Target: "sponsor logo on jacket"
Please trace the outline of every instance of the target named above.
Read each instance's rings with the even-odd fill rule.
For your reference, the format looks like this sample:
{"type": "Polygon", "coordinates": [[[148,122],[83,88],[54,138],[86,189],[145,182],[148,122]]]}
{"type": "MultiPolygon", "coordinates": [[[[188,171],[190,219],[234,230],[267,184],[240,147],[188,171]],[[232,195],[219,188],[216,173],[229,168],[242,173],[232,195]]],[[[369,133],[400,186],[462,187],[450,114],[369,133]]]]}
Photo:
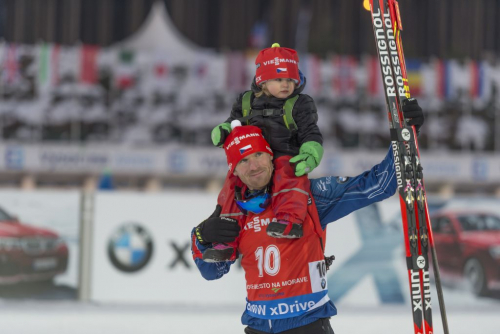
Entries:
{"type": "Polygon", "coordinates": [[[253,218],[253,220],[247,222],[244,227],[244,230],[249,230],[253,229],[255,233],[256,232],[260,232],[261,231],[263,226],[267,226],[271,222],[277,222],[277,218],[272,218],[272,220],[269,218],[262,219],[257,216],[253,218]]]}
{"type": "Polygon", "coordinates": [[[264,316],[270,312],[271,316],[283,315],[296,313],[300,314],[315,308],[315,301],[308,301],[300,302],[296,301],[291,303],[279,303],[274,307],[269,307],[269,310],[267,310],[267,305],[259,305],[247,303],[247,309],[248,311],[258,315],[264,315],[264,316]]]}

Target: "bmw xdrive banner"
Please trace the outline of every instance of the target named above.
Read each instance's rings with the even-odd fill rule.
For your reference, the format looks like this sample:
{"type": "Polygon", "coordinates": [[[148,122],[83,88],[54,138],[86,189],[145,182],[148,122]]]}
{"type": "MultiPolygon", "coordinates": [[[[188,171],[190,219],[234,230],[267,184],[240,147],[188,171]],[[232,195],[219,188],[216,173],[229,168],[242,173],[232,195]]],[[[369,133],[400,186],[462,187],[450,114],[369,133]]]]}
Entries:
{"type": "Polygon", "coordinates": [[[103,193],[95,194],[94,210],[91,282],[90,287],[92,300],[114,302],[155,302],[184,303],[210,303],[212,299],[224,304],[245,303],[245,287],[243,270],[235,264],[225,279],[210,282],[203,279],[192,260],[190,246],[190,235],[192,228],[208,217],[215,209],[217,194],[208,194],[201,192],[172,192],[161,194],[119,193],[103,193]]]}
{"type": "MultiPolygon", "coordinates": [[[[202,192],[170,192],[154,195],[135,193],[98,193],[95,198],[94,211],[91,281],[91,299],[96,301],[119,302],[161,302],[177,304],[203,303],[210,304],[216,299],[218,304],[245,305],[245,284],[243,271],[237,263],[231,267],[231,271],[221,279],[213,281],[203,279],[192,261],[190,249],[190,235],[192,228],[208,217],[214,211],[217,194],[206,194],[202,192]]],[[[335,260],[327,274],[330,297],[336,304],[375,306],[383,304],[401,305],[410,303],[399,204],[396,197],[361,210],[328,225],[326,255],[335,255],[335,260]]],[[[488,305],[500,302],[499,289],[500,261],[500,204],[498,199],[455,198],[446,200],[431,197],[429,206],[444,287],[445,301],[454,305],[488,305]]],[[[437,308],[437,298],[431,273],[433,303],[437,308]]]]}

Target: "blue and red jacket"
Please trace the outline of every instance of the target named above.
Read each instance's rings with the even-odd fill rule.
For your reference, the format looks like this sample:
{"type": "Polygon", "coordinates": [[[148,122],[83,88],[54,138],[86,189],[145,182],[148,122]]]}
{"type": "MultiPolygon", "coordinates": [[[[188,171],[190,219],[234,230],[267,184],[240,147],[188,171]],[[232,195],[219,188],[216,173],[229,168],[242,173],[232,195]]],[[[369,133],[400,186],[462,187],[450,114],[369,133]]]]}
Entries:
{"type": "MultiPolygon", "coordinates": [[[[337,220],[356,210],[385,199],[393,195],[397,188],[392,149],[390,149],[385,159],[370,170],[351,178],[329,176],[311,180],[311,194],[314,199],[304,225],[304,237],[296,240],[270,238],[265,231],[265,227],[259,230],[244,228],[240,234],[239,253],[248,254],[242,261],[247,283],[247,305],[242,317],[242,323],[252,328],[269,333],[276,333],[303,326],[322,318],[326,318],[336,315],[337,311],[327,292],[326,280],[322,280],[321,271],[323,255],[319,240],[324,238],[327,224],[337,220]],[[297,249],[308,248],[307,252],[299,252],[305,256],[298,256],[297,249]],[[273,288],[279,288],[275,294],[265,292],[273,288]],[[293,261],[286,262],[293,255],[293,261]]],[[[194,260],[203,277],[208,280],[218,279],[228,272],[233,262],[207,263],[202,260],[202,254],[206,247],[198,243],[192,233],[192,252],[194,260]]],[[[272,220],[273,212],[269,209],[260,214],[259,217],[248,216],[246,221],[250,222],[255,219],[262,221],[272,220]]]]}

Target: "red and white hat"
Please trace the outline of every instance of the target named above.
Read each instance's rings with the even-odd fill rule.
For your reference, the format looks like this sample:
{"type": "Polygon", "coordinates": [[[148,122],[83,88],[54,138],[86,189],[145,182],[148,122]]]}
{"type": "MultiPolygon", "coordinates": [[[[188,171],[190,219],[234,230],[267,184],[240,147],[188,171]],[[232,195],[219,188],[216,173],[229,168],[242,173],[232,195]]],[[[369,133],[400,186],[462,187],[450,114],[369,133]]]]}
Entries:
{"type": "Polygon", "coordinates": [[[293,79],[298,86],[300,79],[298,66],[299,58],[297,52],[293,49],[281,47],[278,43],[274,43],[271,48],[267,48],[260,51],[256,59],[255,63],[257,67],[256,72],[256,77],[255,81],[257,85],[259,85],[268,80],[280,78],[286,78],[293,79]]]}
{"type": "Polygon", "coordinates": [[[232,173],[240,160],[251,154],[258,152],[265,152],[273,156],[273,153],[268,143],[263,137],[261,129],[252,125],[241,126],[241,121],[235,120],[231,124],[233,129],[226,139],[223,147],[226,153],[229,171],[232,173]]]}

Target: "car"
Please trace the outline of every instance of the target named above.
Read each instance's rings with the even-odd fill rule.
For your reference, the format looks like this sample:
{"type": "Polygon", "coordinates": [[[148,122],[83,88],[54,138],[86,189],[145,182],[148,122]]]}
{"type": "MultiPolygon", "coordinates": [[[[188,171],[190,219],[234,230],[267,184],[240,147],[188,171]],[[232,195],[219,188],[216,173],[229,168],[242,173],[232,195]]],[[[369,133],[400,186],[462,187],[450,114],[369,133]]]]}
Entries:
{"type": "Polygon", "coordinates": [[[452,278],[457,278],[466,283],[469,289],[477,296],[487,296],[496,290],[500,290],[500,217],[494,213],[450,210],[433,213],[431,217],[434,243],[439,262],[440,271],[445,275],[452,278]]]}
{"type": "Polygon", "coordinates": [[[8,214],[7,212],[0,208],[0,285],[7,285],[28,282],[51,282],[55,276],[63,273],[67,270],[69,252],[66,243],[60,238],[58,234],[48,229],[32,226],[22,223],[15,217],[8,214]]]}

